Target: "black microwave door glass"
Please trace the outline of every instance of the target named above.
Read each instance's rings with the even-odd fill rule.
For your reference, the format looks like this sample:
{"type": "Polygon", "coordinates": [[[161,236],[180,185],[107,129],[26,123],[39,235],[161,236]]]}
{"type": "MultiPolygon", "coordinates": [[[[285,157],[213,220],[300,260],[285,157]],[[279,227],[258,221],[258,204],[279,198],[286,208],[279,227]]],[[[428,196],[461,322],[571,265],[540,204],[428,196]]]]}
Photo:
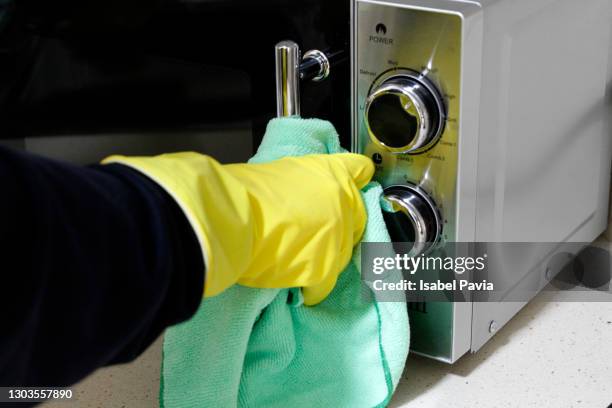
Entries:
{"type": "MultiPolygon", "coordinates": [[[[348,48],[349,22],[348,2],[278,0],[274,1],[176,1],[114,0],[79,2],[62,0],[53,2],[25,0],[13,3],[0,28],[0,65],[3,71],[0,81],[0,138],[10,138],[53,134],[94,133],[112,131],[149,130],[189,128],[220,123],[252,121],[255,135],[261,136],[266,122],[275,115],[274,44],[285,39],[294,39],[305,50],[312,49],[348,48]]],[[[349,68],[347,62],[335,68],[330,80],[320,83],[305,83],[302,87],[302,113],[304,117],[319,117],[333,121],[347,146],[349,135],[349,68]]]]}

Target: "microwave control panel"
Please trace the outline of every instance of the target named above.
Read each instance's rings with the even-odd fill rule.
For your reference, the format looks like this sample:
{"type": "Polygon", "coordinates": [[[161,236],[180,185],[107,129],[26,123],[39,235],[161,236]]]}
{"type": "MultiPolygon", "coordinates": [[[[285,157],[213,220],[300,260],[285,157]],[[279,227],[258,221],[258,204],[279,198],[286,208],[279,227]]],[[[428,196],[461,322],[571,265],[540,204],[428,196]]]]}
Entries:
{"type": "MultiPolygon", "coordinates": [[[[393,242],[413,242],[413,255],[433,250],[442,243],[456,241],[459,122],[460,118],[462,18],[454,13],[409,6],[397,0],[397,4],[362,0],[353,2],[352,65],[354,90],[353,99],[353,151],[368,155],[376,165],[375,180],[384,185],[386,198],[385,219],[393,242]]],[[[453,304],[426,304],[427,315],[411,311],[411,327],[429,335],[413,337],[412,350],[442,360],[449,360],[452,346],[453,304]]]]}
{"type": "Polygon", "coordinates": [[[356,88],[354,97],[353,150],[371,157],[376,166],[375,179],[385,187],[403,186],[423,196],[435,205],[440,224],[437,239],[443,241],[455,241],[455,211],[457,174],[461,54],[461,19],[458,15],[415,9],[405,6],[357,1],[354,8],[354,46],[353,72],[356,88]]]}

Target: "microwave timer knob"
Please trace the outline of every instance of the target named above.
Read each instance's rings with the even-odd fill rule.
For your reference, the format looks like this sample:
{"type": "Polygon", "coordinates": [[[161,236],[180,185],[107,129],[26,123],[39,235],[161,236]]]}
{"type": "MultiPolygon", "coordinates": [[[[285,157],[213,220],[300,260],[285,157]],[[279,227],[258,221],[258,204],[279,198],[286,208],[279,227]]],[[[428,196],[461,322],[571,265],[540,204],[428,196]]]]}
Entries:
{"type": "Polygon", "coordinates": [[[365,123],[369,134],[372,141],[387,150],[394,153],[418,153],[428,149],[436,143],[444,129],[446,115],[444,102],[440,93],[434,84],[422,75],[411,71],[406,70],[401,73],[390,76],[374,84],[365,104],[365,123]]]}
{"type": "Polygon", "coordinates": [[[429,195],[416,186],[410,185],[393,185],[384,189],[383,217],[391,238],[393,242],[408,243],[412,244],[409,255],[414,256],[428,253],[440,239],[442,229],[441,216],[436,205],[429,195]]]}

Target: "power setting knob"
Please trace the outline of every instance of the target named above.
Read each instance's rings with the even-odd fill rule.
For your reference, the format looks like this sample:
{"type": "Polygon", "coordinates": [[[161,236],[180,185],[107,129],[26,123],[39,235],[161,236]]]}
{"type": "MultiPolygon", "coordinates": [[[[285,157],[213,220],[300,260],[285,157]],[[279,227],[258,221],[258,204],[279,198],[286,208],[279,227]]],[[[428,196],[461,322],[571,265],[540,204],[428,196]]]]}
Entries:
{"type": "Polygon", "coordinates": [[[373,142],[394,153],[418,153],[428,149],[436,143],[444,129],[446,116],[445,107],[441,94],[433,83],[424,76],[415,72],[407,71],[396,74],[374,84],[365,104],[365,122],[369,135],[373,142]]]}

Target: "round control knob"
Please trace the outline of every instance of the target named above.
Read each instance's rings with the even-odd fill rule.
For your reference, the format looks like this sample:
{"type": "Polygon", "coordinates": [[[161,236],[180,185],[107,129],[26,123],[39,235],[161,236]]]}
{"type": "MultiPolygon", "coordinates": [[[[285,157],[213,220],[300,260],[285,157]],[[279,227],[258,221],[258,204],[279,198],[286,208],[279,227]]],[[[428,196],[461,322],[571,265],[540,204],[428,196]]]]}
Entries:
{"type": "Polygon", "coordinates": [[[410,251],[410,256],[417,256],[429,251],[439,239],[441,231],[441,225],[439,213],[432,199],[417,187],[407,185],[387,187],[384,191],[384,196],[386,203],[383,207],[383,215],[391,238],[393,242],[411,243],[413,245],[410,251]]]}
{"type": "Polygon", "coordinates": [[[422,75],[406,73],[391,76],[374,86],[366,101],[365,112],[366,125],[371,139],[377,144],[394,153],[416,153],[427,149],[435,144],[442,133],[445,121],[445,108],[440,94],[434,85],[422,75]]]}

